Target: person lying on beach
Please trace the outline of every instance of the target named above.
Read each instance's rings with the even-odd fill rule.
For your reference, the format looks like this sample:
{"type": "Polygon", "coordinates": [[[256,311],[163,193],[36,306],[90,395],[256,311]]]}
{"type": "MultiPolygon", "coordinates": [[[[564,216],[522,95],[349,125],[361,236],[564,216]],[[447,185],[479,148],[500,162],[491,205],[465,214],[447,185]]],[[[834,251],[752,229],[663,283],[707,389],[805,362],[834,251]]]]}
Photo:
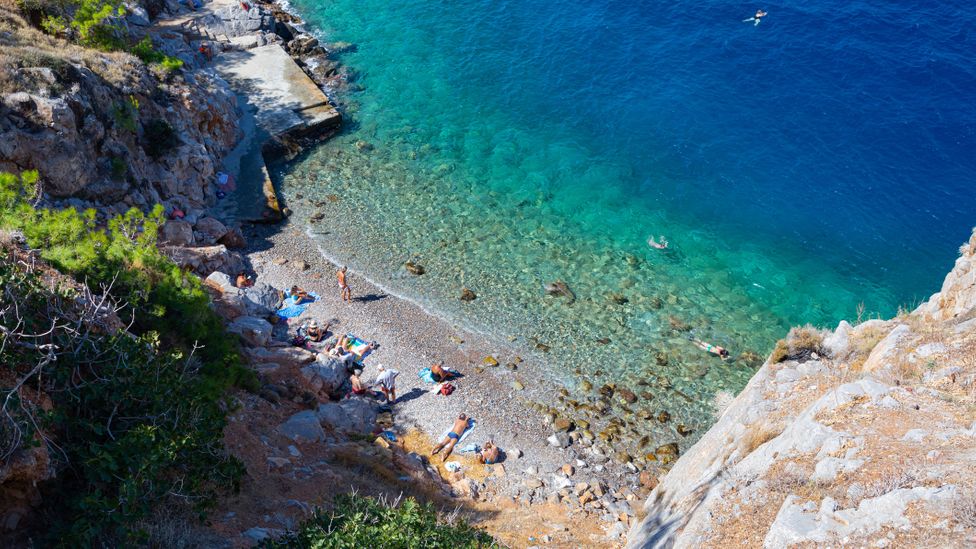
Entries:
{"type": "Polygon", "coordinates": [[[450,432],[447,435],[433,450],[431,455],[435,455],[443,449],[446,450],[442,460],[445,462],[464,432],[468,427],[469,424],[467,414],[461,413],[455,421],[450,432]]]}
{"type": "Polygon", "coordinates": [[[443,368],[442,363],[436,363],[430,367],[431,375],[436,382],[441,382],[449,380],[455,377],[457,374],[452,370],[443,368]]]}
{"type": "Polygon", "coordinates": [[[294,284],[291,289],[289,295],[295,298],[295,304],[300,305],[304,303],[310,303],[314,301],[314,298],[307,292],[303,289],[294,284]]]}
{"type": "Polygon", "coordinates": [[[714,354],[718,356],[723,360],[727,360],[730,356],[729,351],[724,348],[707,343],[697,339],[692,339],[692,341],[696,346],[705,351],[714,354]]]}
{"type": "Polygon", "coordinates": [[[379,373],[374,383],[383,393],[390,404],[396,403],[396,392],[395,381],[400,372],[394,369],[387,369],[381,365],[378,367],[379,373]]]}
{"type": "Polygon", "coordinates": [[[248,275],[242,270],[236,277],[236,286],[239,288],[246,288],[254,286],[254,281],[252,277],[248,275]]]}
{"type": "Polygon", "coordinates": [[[487,441],[481,450],[478,457],[479,462],[488,465],[494,464],[498,462],[500,453],[499,448],[490,441],[487,441]]]}
{"type": "Polygon", "coordinates": [[[346,266],[342,266],[339,270],[337,274],[338,282],[340,290],[340,296],[342,300],[346,302],[350,301],[351,297],[351,290],[347,282],[346,276],[347,268],[346,266]]]}
{"type": "Polygon", "coordinates": [[[657,249],[668,249],[669,243],[663,235],[662,235],[656,240],[653,235],[648,238],[647,243],[650,247],[657,249]]]}
{"type": "Polygon", "coordinates": [[[755,26],[759,24],[761,20],[761,18],[767,15],[767,12],[763,11],[764,10],[759,9],[753,17],[743,20],[743,22],[748,22],[753,21],[755,26]]]}

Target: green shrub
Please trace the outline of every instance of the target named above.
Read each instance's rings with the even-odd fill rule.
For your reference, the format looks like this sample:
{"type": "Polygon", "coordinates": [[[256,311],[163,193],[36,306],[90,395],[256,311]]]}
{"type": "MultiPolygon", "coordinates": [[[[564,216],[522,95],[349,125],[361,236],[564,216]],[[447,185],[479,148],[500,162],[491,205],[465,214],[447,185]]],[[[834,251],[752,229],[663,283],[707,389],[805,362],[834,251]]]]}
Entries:
{"type": "MultiPolygon", "coordinates": [[[[224,456],[221,446],[226,390],[233,385],[256,389],[256,376],[241,365],[236,339],[228,337],[219,318],[210,310],[208,296],[198,278],[184,272],[156,248],[157,230],[164,220],[161,205],[147,215],[134,208],[99,227],[95,211],[37,209],[32,203],[37,191],[37,172],[26,172],[19,177],[0,172],[0,228],[21,229],[31,247],[54,266],[95,288],[108,286],[115,301],[129,305],[120,315],[134,320],[129,330],[138,337],[96,334],[79,341],[76,330],[56,330],[48,336],[65,354],[40,374],[52,386],[56,412],[45,420],[60,433],[59,443],[72,467],[61,485],[65,517],[52,531],[60,543],[76,546],[91,546],[95,540],[124,540],[123,546],[135,540],[131,525],[151,511],[153,506],[168,498],[202,507],[212,502],[214,487],[232,487],[243,472],[239,463],[224,456]]],[[[41,333],[49,327],[43,311],[68,308],[76,295],[46,295],[38,283],[19,279],[10,264],[0,267],[1,299],[11,296],[12,288],[22,287],[29,314],[40,319],[24,327],[41,333]]],[[[26,354],[15,346],[6,346],[0,337],[0,368],[27,369],[26,354]]]]}
{"type": "Polygon", "coordinates": [[[146,123],[143,128],[143,139],[142,146],[144,150],[151,158],[158,159],[179,145],[179,139],[174,129],[164,119],[153,119],[146,123]]]}
{"type": "Polygon", "coordinates": [[[71,26],[78,32],[79,40],[83,45],[107,51],[119,50],[125,48],[124,31],[117,19],[125,15],[125,9],[119,4],[103,0],[78,0],[71,26]]]}
{"type": "Polygon", "coordinates": [[[136,132],[138,128],[139,100],[131,95],[127,100],[120,102],[113,106],[111,113],[115,125],[130,132],[136,132]]]}
{"type": "MultiPolygon", "coordinates": [[[[69,466],[61,472],[49,500],[58,502],[51,511],[48,536],[59,545],[77,546],[126,545],[139,534],[128,526],[151,513],[153,506],[167,499],[182,501],[202,510],[214,502],[215,490],[235,487],[243,472],[242,465],[222,451],[222,432],[225,422],[221,402],[199,383],[193,359],[178,351],[166,351],[153,332],[138,338],[112,334],[70,320],[80,316],[77,295],[72,289],[47,289],[37,275],[4,257],[0,258],[0,323],[27,336],[43,332],[43,337],[23,337],[28,341],[54,346],[58,359],[43,365],[44,354],[34,346],[19,345],[16,336],[0,345],[0,366],[17,379],[23,379],[52,397],[54,408],[49,414],[18,400],[6,407],[1,429],[22,447],[37,441],[35,425],[41,423],[45,432],[58,438],[52,455],[69,466]]],[[[15,447],[4,447],[0,459],[11,455],[15,447]]]]}
{"type": "Polygon", "coordinates": [[[388,506],[373,498],[346,494],[336,496],[332,511],[317,510],[312,518],[304,522],[297,533],[287,535],[279,539],[265,542],[261,547],[270,548],[306,548],[311,549],[381,547],[390,549],[407,548],[453,549],[498,547],[497,543],[487,534],[463,523],[452,525],[439,523],[437,514],[430,504],[422,505],[409,498],[397,506],[388,506]]]}
{"type": "Polygon", "coordinates": [[[156,50],[149,36],[146,36],[139,42],[132,47],[131,53],[147,64],[159,65],[165,71],[169,73],[175,72],[183,67],[183,61],[179,58],[168,56],[156,50]]]}
{"type": "Polygon", "coordinates": [[[163,60],[160,63],[161,68],[168,73],[173,73],[177,71],[183,67],[184,63],[181,59],[174,57],[168,56],[164,56],[163,60]]]}
{"type": "Polygon", "coordinates": [[[124,158],[120,157],[113,157],[110,162],[110,169],[112,178],[117,181],[122,180],[128,171],[128,166],[124,158]]]}

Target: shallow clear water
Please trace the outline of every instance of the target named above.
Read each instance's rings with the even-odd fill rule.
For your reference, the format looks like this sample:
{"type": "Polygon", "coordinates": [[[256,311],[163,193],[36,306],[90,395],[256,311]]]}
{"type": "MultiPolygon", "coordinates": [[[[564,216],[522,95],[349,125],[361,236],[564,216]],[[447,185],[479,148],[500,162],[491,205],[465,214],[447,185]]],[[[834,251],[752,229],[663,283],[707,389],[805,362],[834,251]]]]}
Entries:
{"type": "Polygon", "coordinates": [[[344,95],[349,123],[345,132],[278,172],[287,199],[302,194],[321,206],[298,208],[300,217],[322,210],[331,222],[311,226],[328,254],[445,316],[479,330],[551,347],[547,360],[571,382],[576,368],[591,377],[608,370],[607,380],[667,379],[673,387],[654,393],[655,405],[678,405],[689,422],[707,416],[710,398],[718,389],[739,390],[753,371],[744,359],[725,364],[703,355],[686,341],[689,334],[740,352],[766,353],[791,324],[833,325],[864,304],[868,312],[889,315],[900,305],[913,305],[937,289],[976,217],[976,194],[972,193],[976,146],[972,23],[976,10],[971,3],[947,2],[924,8],[820,0],[807,7],[765,6],[770,15],[760,26],[741,22],[753,8],[730,2],[648,3],[605,0],[432,2],[415,0],[294,0],[291,5],[327,40],[353,42],[358,50],[341,56],[363,91],[344,95]],[[543,284],[564,280],[576,295],[576,301],[545,295],[543,284]],[[666,234],[673,247],[664,253],[644,244],[650,234],[666,234]],[[428,270],[418,278],[402,269],[410,259],[428,270]],[[458,300],[463,287],[478,294],[471,304],[458,300]]]}

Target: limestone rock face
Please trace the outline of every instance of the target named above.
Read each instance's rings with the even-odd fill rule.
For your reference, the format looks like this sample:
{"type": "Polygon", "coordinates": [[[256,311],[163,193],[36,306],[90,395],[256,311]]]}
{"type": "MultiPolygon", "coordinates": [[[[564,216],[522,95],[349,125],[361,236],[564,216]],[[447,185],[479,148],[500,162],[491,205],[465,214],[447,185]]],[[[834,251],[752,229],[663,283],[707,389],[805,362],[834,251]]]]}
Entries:
{"type": "Polygon", "coordinates": [[[169,220],[164,223],[160,230],[159,240],[160,244],[175,246],[191,246],[194,242],[194,236],[192,228],[190,224],[183,220],[169,220]]]}
{"type": "MultiPolygon", "coordinates": [[[[63,206],[62,200],[76,197],[84,202],[78,206],[118,213],[134,206],[146,209],[157,203],[186,210],[205,208],[216,199],[212,183],[216,160],[230,150],[242,135],[237,123],[237,99],[225,82],[213,73],[199,72],[192,78],[163,83],[138,59],[94,53],[88,57],[67,57],[57,72],[45,67],[22,66],[10,76],[23,85],[16,93],[0,94],[0,170],[14,172],[32,169],[39,170],[41,190],[53,206],[63,206]],[[152,128],[170,127],[176,138],[165,145],[152,128]]],[[[134,7],[128,20],[143,24],[143,9],[134,7]]]]}
{"type": "Polygon", "coordinates": [[[264,347],[269,343],[272,333],[272,325],[267,321],[261,318],[249,317],[241,317],[236,319],[227,326],[227,331],[231,333],[238,334],[245,343],[253,347],[264,347]]]}
{"type": "Polygon", "coordinates": [[[332,402],[320,405],[315,413],[320,421],[337,430],[365,434],[372,432],[378,414],[376,402],[365,398],[350,398],[337,403],[332,402]]]}
{"type": "Polygon", "coordinates": [[[244,266],[242,258],[236,253],[228,251],[226,247],[221,245],[190,248],[171,246],[163,246],[162,251],[178,265],[184,268],[188,268],[200,276],[207,276],[215,271],[240,273],[244,266]]]}
{"type": "Polygon", "coordinates": [[[349,378],[349,373],[344,364],[326,355],[319,355],[315,362],[301,369],[302,375],[314,392],[324,392],[328,394],[335,394],[339,389],[349,378]]]}
{"type": "Polygon", "coordinates": [[[970,413],[976,402],[976,234],[967,244],[939,292],[912,313],[889,321],[872,320],[853,326],[844,321],[822,341],[830,356],[803,362],[766,362],[702,438],[682,455],[651,493],[645,505],[646,517],[629,531],[627,547],[757,546],[760,539],[767,548],[802,546],[967,546],[976,534],[976,528],[960,519],[958,509],[976,506],[971,489],[976,479],[971,457],[976,454],[976,425],[970,413]]]}
{"type": "Polygon", "coordinates": [[[307,350],[292,346],[290,347],[256,348],[252,349],[245,349],[245,354],[247,354],[253,363],[273,363],[278,364],[284,368],[300,368],[315,361],[315,355],[307,350]]]}
{"type": "Polygon", "coordinates": [[[199,219],[194,227],[194,239],[199,243],[203,245],[212,245],[222,238],[228,233],[228,229],[225,225],[215,218],[211,217],[204,217],[199,219]]]}
{"type": "Polygon", "coordinates": [[[325,440],[326,436],[315,411],[308,410],[296,413],[292,416],[284,423],[277,428],[279,432],[290,439],[296,442],[321,442],[325,440]]]}

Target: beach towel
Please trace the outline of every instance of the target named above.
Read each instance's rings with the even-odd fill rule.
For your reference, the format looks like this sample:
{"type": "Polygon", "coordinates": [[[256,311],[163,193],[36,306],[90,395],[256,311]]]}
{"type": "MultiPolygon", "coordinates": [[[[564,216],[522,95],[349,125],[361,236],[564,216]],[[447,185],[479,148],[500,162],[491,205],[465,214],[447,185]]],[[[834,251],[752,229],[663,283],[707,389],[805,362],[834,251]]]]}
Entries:
{"type": "MultiPolygon", "coordinates": [[[[301,315],[307,309],[307,305],[311,302],[307,302],[300,304],[296,304],[297,300],[297,296],[290,296],[283,300],[281,309],[277,310],[277,316],[284,318],[293,318],[301,315]]],[[[313,292],[309,292],[308,295],[313,298],[313,302],[318,300],[319,296],[313,292]]]]}
{"type": "MultiPolygon", "coordinates": [[[[476,421],[470,417],[468,420],[468,426],[459,438],[455,445],[460,444],[473,430],[476,425],[476,421]]],[[[450,426],[442,435],[438,440],[441,441],[448,437],[448,433],[450,433],[452,428],[450,426]]]]}
{"type": "Polygon", "coordinates": [[[348,351],[355,355],[357,363],[361,362],[364,358],[370,354],[371,350],[367,350],[369,343],[351,334],[347,334],[347,339],[345,347],[348,351]]]}
{"type": "Polygon", "coordinates": [[[434,379],[430,368],[423,368],[418,374],[419,378],[426,383],[430,384],[437,383],[434,379]]]}
{"type": "Polygon", "coordinates": [[[236,182],[233,176],[224,172],[218,172],[216,175],[218,188],[220,186],[220,190],[228,192],[236,190],[236,182]]]}
{"type": "Polygon", "coordinates": [[[477,453],[481,451],[480,446],[475,443],[471,443],[461,448],[456,450],[457,452],[462,453],[477,453]]]}

